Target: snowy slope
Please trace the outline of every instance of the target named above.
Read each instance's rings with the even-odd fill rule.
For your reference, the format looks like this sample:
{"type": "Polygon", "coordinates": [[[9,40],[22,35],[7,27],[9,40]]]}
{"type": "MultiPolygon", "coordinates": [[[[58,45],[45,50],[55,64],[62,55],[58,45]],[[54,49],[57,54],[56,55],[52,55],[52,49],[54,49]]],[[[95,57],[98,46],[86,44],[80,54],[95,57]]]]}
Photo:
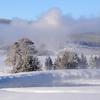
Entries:
{"type": "Polygon", "coordinates": [[[57,71],[37,72],[24,73],[12,74],[14,75],[10,74],[0,75],[0,100],[22,100],[20,99],[27,100],[61,100],[63,97],[63,100],[100,100],[100,70],[92,70],[88,69],[90,70],[69,70],[63,71],[65,70],[57,71]],[[56,85],[63,86],[67,86],[65,87],[39,87],[42,86],[58,86],[56,85]],[[69,86],[70,83],[70,88],[69,86]],[[26,86],[28,87],[23,87],[26,86]],[[13,88],[16,87],[18,88],[13,88]]]}
{"type": "Polygon", "coordinates": [[[62,86],[87,86],[96,85],[100,85],[100,70],[93,70],[87,69],[89,70],[64,70],[60,71],[62,70],[56,71],[48,71],[34,72],[22,73],[7,75],[0,76],[0,88],[5,88],[20,87],[53,87],[57,86],[55,87],[62,86]]]}

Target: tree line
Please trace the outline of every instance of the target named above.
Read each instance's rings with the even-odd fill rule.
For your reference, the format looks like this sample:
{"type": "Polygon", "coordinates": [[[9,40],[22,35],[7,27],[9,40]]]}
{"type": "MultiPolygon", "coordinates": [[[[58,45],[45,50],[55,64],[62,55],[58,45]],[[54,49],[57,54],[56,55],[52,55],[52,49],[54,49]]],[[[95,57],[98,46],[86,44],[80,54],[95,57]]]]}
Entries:
{"type": "MultiPolygon", "coordinates": [[[[34,42],[27,38],[22,38],[24,39],[21,39],[14,43],[10,46],[10,49],[7,56],[6,63],[8,65],[13,67],[11,72],[13,73],[24,72],[35,71],[39,71],[44,70],[41,68],[43,68],[41,63],[38,58],[38,51],[35,46],[34,42]]],[[[88,61],[86,56],[83,54],[80,55],[80,57],[77,53],[70,51],[66,50],[64,51],[59,53],[56,59],[55,60],[54,62],[50,56],[45,59],[45,70],[49,70],[66,69],[85,69],[90,68],[94,69],[95,68],[99,68],[100,66],[100,56],[91,56],[88,61]]]]}

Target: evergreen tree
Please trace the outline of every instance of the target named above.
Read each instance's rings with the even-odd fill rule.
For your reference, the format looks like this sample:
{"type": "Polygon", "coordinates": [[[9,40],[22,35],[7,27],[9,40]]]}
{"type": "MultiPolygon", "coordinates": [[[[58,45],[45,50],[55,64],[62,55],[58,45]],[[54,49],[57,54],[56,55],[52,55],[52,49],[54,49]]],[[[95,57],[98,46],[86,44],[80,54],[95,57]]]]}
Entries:
{"type": "Polygon", "coordinates": [[[84,69],[88,68],[88,65],[86,56],[83,55],[85,54],[81,54],[80,60],[79,63],[79,68],[84,69]]]}
{"type": "Polygon", "coordinates": [[[53,66],[54,68],[53,63],[51,57],[47,57],[49,58],[46,58],[45,65],[47,70],[53,70],[54,69],[53,66]]]}
{"type": "Polygon", "coordinates": [[[89,68],[94,69],[96,68],[96,64],[95,60],[93,56],[91,56],[89,60],[89,68]]]}
{"type": "Polygon", "coordinates": [[[100,56],[98,56],[96,60],[96,68],[100,68],[100,56]]]}

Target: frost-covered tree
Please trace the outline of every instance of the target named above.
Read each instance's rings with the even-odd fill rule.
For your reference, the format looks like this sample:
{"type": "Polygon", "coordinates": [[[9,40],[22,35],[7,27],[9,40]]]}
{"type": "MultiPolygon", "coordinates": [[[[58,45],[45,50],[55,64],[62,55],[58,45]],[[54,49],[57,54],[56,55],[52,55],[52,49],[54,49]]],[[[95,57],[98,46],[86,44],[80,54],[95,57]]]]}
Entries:
{"type": "Polygon", "coordinates": [[[7,64],[13,66],[13,70],[12,71],[13,73],[22,72],[31,71],[35,71],[40,69],[40,63],[37,57],[36,56],[37,51],[35,45],[33,44],[35,43],[30,40],[26,38],[22,38],[24,39],[21,39],[13,44],[10,49],[10,51],[8,55],[6,60],[7,64]]]}
{"type": "Polygon", "coordinates": [[[40,70],[40,63],[37,57],[33,56],[26,56],[26,59],[25,57],[24,62],[21,67],[21,70],[26,72],[31,71],[35,71],[40,70]]]}
{"type": "Polygon", "coordinates": [[[73,57],[70,68],[73,69],[78,69],[79,67],[80,58],[79,57],[77,53],[74,53],[73,57]],[[72,66],[72,67],[71,68],[71,66],[72,66]]]}
{"type": "Polygon", "coordinates": [[[89,60],[89,68],[94,69],[96,68],[96,65],[95,60],[93,56],[91,56],[89,60]]]}
{"type": "Polygon", "coordinates": [[[100,56],[99,56],[95,58],[96,66],[96,68],[100,68],[100,56]]]}
{"type": "Polygon", "coordinates": [[[61,55],[60,53],[60,57],[59,55],[55,61],[54,65],[56,66],[56,69],[74,69],[78,68],[78,62],[79,58],[77,54],[74,52],[69,51],[65,50],[61,55]]]}
{"type": "Polygon", "coordinates": [[[92,56],[91,55],[89,64],[90,68],[100,68],[100,56],[92,56]]]}
{"type": "Polygon", "coordinates": [[[47,70],[53,70],[54,69],[53,62],[51,58],[52,57],[47,57],[49,58],[46,58],[45,62],[45,66],[47,70]]]}
{"type": "Polygon", "coordinates": [[[81,54],[81,56],[79,60],[79,67],[80,69],[84,69],[88,68],[88,65],[86,56],[83,54],[81,54]]]}

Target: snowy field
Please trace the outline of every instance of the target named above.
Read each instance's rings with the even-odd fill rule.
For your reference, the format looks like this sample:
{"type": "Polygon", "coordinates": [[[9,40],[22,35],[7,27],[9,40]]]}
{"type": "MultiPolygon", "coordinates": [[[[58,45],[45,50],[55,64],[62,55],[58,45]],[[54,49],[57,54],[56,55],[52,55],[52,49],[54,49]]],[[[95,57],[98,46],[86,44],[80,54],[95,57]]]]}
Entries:
{"type": "Polygon", "coordinates": [[[23,100],[21,99],[28,100],[62,100],[60,99],[67,100],[100,100],[100,87],[79,87],[71,88],[73,87],[59,88],[53,88],[49,87],[51,88],[20,88],[14,89],[16,88],[10,89],[4,89],[0,90],[0,100],[23,100]]]}
{"type": "Polygon", "coordinates": [[[64,100],[100,100],[100,70],[69,70],[65,71],[61,70],[63,71],[57,71],[39,72],[21,73],[11,75],[9,74],[1,75],[0,78],[0,100],[22,100],[20,99],[29,100],[61,100],[62,97],[63,99],[64,100]]]}
{"type": "MultiPolygon", "coordinates": [[[[1,56],[0,59],[0,100],[22,100],[20,99],[29,100],[34,100],[32,99],[39,100],[61,100],[62,97],[63,99],[64,100],[100,100],[100,70],[93,69],[75,70],[66,70],[48,71],[43,71],[19,73],[15,74],[10,74],[6,72],[9,71],[10,68],[8,67],[4,64],[5,56],[1,56]]],[[[39,59],[44,61],[44,57],[39,59]]]]}

